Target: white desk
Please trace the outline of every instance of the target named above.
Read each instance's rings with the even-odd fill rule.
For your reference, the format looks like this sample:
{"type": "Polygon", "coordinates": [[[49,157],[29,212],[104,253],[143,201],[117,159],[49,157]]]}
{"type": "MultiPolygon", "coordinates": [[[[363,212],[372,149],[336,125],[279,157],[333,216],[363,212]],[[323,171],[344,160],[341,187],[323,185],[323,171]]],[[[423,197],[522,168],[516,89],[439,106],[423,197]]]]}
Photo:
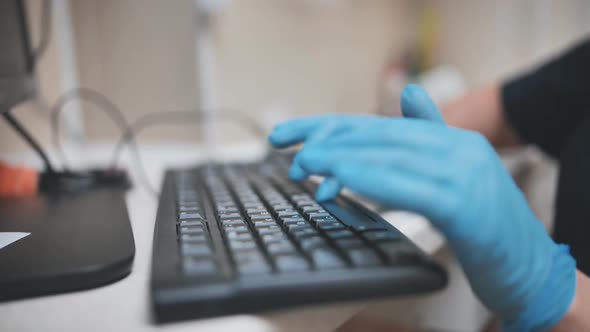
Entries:
{"type": "MultiPolygon", "coordinates": [[[[0,304],[0,331],[33,330],[70,331],[146,331],[150,330],[181,331],[332,331],[344,322],[363,310],[368,304],[382,308],[385,313],[390,306],[399,307],[396,303],[405,306],[406,300],[364,302],[318,306],[254,315],[242,315],[161,325],[153,325],[149,297],[150,259],[157,200],[135,180],[136,185],[126,197],[136,245],[136,254],[131,275],[111,285],[90,290],[9,302],[0,304]]],[[[205,155],[203,148],[195,145],[165,144],[142,146],[142,154],[148,175],[153,186],[159,189],[163,170],[168,166],[190,165],[203,160],[205,155]]],[[[432,254],[439,250],[445,241],[420,217],[400,212],[387,214],[385,217],[427,252],[432,254]]],[[[265,146],[261,144],[240,144],[217,149],[213,155],[218,159],[257,159],[265,154],[265,146]]],[[[103,164],[110,159],[111,145],[97,145],[74,151],[79,166],[86,165],[103,164]]],[[[12,162],[21,162],[30,165],[38,162],[31,154],[0,156],[0,159],[12,162]]],[[[132,165],[129,165],[133,177],[137,178],[132,165]]],[[[130,164],[125,157],[124,164],[130,164]]]]}

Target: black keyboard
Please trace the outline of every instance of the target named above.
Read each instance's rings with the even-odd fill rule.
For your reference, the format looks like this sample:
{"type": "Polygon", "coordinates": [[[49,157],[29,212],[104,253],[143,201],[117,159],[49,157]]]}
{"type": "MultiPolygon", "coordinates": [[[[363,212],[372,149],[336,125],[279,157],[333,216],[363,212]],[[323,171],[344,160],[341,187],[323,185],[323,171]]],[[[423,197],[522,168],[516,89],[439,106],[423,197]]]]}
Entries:
{"type": "Polygon", "coordinates": [[[262,163],[246,164],[203,165],[194,169],[169,171],[165,177],[155,229],[151,291],[157,321],[165,321],[251,312],[307,304],[426,292],[442,288],[446,283],[446,272],[430,260],[395,228],[378,216],[350,200],[340,197],[332,202],[318,203],[313,198],[314,185],[310,183],[297,184],[288,180],[284,158],[273,158],[262,163]]]}

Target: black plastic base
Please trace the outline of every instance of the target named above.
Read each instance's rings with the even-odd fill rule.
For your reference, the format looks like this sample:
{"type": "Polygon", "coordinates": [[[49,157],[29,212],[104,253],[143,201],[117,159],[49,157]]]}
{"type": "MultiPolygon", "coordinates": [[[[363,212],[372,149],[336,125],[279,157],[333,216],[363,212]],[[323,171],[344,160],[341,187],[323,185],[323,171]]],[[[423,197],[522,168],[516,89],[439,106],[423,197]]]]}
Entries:
{"type": "Polygon", "coordinates": [[[78,290],[96,287],[119,280],[130,273],[135,251],[135,245],[124,199],[124,192],[119,190],[94,190],[74,194],[43,194],[37,197],[13,199],[0,199],[0,232],[26,232],[31,234],[0,250],[0,300],[5,300],[78,290]]]}

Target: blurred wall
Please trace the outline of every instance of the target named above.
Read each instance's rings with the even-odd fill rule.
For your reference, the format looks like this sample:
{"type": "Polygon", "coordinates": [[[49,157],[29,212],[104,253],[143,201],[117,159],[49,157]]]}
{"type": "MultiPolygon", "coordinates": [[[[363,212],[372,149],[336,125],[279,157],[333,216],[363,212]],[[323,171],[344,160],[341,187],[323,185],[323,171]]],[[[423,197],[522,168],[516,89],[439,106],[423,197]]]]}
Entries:
{"type": "Polygon", "coordinates": [[[526,69],[559,52],[584,36],[590,36],[590,0],[496,0],[484,1],[462,0],[420,0],[413,3],[414,9],[432,5],[441,15],[441,42],[439,46],[439,58],[442,63],[452,64],[458,68],[470,84],[475,85],[502,78],[526,69]]]}
{"type": "MultiPolygon", "coordinates": [[[[404,52],[414,34],[419,10],[430,5],[439,12],[441,19],[441,39],[438,51],[439,62],[451,64],[458,68],[471,86],[526,68],[589,32],[590,1],[584,0],[505,0],[483,1],[460,0],[235,0],[214,21],[214,41],[217,52],[217,91],[220,106],[247,112],[267,125],[285,117],[322,112],[364,112],[373,110],[377,103],[377,87],[384,64],[394,55],[404,52]]],[[[192,0],[78,0],[70,1],[77,54],[80,84],[101,91],[122,108],[130,121],[146,113],[165,110],[193,109],[197,103],[197,97],[192,0]]],[[[52,104],[61,89],[58,46],[53,41],[39,67],[41,94],[52,104]]],[[[88,104],[83,104],[87,141],[113,141],[118,131],[106,116],[88,104]]],[[[17,114],[45,143],[48,139],[47,111],[29,103],[20,107],[17,114]]],[[[197,139],[199,128],[188,124],[150,130],[141,138],[172,139],[197,139]]],[[[0,151],[21,150],[26,146],[0,122],[0,151]]],[[[40,1],[27,0],[32,35],[37,40],[40,1]]],[[[235,127],[221,127],[220,136],[233,140],[242,138],[247,133],[235,127]]]]}
{"type": "MultiPolygon", "coordinates": [[[[377,0],[305,1],[275,0],[236,0],[218,15],[214,23],[214,43],[217,55],[217,97],[219,106],[246,112],[257,118],[276,117],[278,111],[282,117],[321,112],[363,112],[375,107],[378,77],[390,53],[404,44],[404,33],[411,22],[407,21],[404,1],[377,0]]],[[[194,42],[194,27],[192,1],[129,0],[121,1],[115,0],[101,1],[85,0],[72,2],[75,20],[76,37],[79,53],[81,84],[103,91],[133,119],[147,112],[195,108],[197,95],[194,42]]],[[[90,139],[103,139],[117,132],[101,113],[87,110],[92,107],[87,105],[85,115],[87,132],[90,139]]],[[[172,127],[167,131],[160,129],[149,130],[153,138],[195,138],[195,128],[185,127],[180,130],[172,127]]],[[[221,137],[232,139],[240,130],[222,129],[221,137]]]]}

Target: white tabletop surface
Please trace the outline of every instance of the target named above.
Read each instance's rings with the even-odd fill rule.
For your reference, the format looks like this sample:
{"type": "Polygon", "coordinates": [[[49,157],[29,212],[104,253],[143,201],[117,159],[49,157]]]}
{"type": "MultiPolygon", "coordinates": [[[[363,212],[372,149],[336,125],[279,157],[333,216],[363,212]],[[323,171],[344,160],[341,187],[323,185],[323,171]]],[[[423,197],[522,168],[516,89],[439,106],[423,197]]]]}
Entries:
{"type": "MultiPolygon", "coordinates": [[[[131,275],[110,285],[90,290],[0,303],[0,331],[47,331],[146,331],[150,330],[185,331],[331,331],[363,309],[369,302],[349,303],[306,307],[254,315],[243,315],[159,325],[152,323],[148,288],[153,230],[158,200],[136,181],[136,185],[127,196],[128,208],[135,238],[136,254],[131,275]]],[[[250,143],[230,145],[214,149],[205,149],[195,145],[169,144],[142,146],[142,155],[149,180],[154,188],[159,188],[163,170],[167,167],[192,164],[204,160],[206,155],[216,159],[257,159],[264,155],[266,147],[262,144],[250,143]]],[[[436,251],[443,245],[443,240],[423,218],[403,212],[390,212],[383,216],[430,254],[436,251]]],[[[110,145],[97,145],[69,151],[78,166],[101,164],[110,159],[110,145]]],[[[16,155],[2,156],[1,160],[29,164],[37,162],[30,154],[16,155]]],[[[126,158],[123,163],[129,165],[133,178],[137,179],[135,168],[126,158]]]]}

